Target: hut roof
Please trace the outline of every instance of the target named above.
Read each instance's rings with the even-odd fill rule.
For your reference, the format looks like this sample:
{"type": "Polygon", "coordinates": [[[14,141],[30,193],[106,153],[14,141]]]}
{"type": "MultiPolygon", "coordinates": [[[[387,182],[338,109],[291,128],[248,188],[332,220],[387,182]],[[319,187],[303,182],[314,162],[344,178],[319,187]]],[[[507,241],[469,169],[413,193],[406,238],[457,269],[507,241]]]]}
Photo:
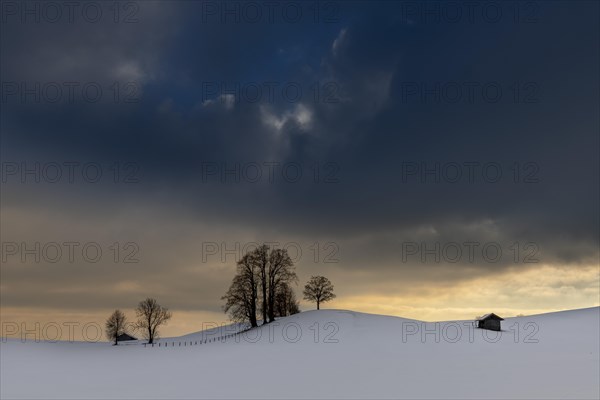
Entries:
{"type": "Polygon", "coordinates": [[[123,341],[138,340],[138,339],[132,336],[125,333],[123,333],[117,337],[117,341],[123,341]]]}
{"type": "Polygon", "coordinates": [[[494,313],[490,313],[482,316],[477,319],[478,320],[480,321],[492,319],[501,321],[503,320],[505,320],[494,313]]]}

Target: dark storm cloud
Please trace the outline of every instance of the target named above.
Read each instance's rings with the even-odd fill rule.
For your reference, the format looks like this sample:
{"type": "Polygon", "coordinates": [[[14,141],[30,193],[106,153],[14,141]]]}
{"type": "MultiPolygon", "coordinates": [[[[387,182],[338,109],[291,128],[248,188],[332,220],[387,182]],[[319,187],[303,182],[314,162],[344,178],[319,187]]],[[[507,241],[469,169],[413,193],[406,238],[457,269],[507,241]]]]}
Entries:
{"type": "MultiPolygon", "coordinates": [[[[498,23],[478,17],[473,23],[464,18],[457,23],[429,20],[410,3],[342,3],[338,20],[316,23],[308,17],[297,23],[221,23],[211,18],[204,22],[202,2],[143,2],[136,23],[19,24],[9,20],[3,27],[1,64],[4,96],[7,82],[27,83],[97,82],[104,90],[99,102],[87,102],[77,90],[75,102],[22,102],[17,94],[2,100],[2,162],[7,163],[98,162],[108,178],[115,162],[139,165],[139,183],[117,184],[109,178],[92,184],[80,178],[75,184],[19,183],[19,174],[7,176],[2,191],[3,212],[32,218],[47,213],[96,224],[105,239],[135,237],[154,255],[144,265],[148,286],[176,288],[177,293],[191,293],[195,273],[187,269],[198,255],[190,250],[193,239],[173,239],[183,220],[197,225],[198,242],[313,238],[336,241],[345,256],[336,268],[357,274],[368,272],[373,283],[391,271],[403,276],[422,274],[432,280],[451,280],[446,274],[427,274],[423,268],[446,269],[458,280],[475,273],[491,273],[510,266],[511,262],[437,263],[400,260],[403,243],[497,242],[507,249],[513,242],[537,244],[542,263],[578,265],[598,258],[598,5],[591,2],[540,2],[536,21],[516,23],[508,6],[498,23]],[[113,85],[135,82],[132,103],[126,89],[115,102],[113,85]],[[292,84],[302,88],[302,97],[291,102],[282,89],[292,84]],[[125,225],[103,223],[105,218],[122,214],[125,225]],[[254,103],[248,97],[255,86],[262,87],[262,97],[254,103]],[[274,83],[273,102],[268,98],[265,83],[274,83]],[[141,208],[144,222],[129,216],[141,208]],[[262,177],[251,183],[258,168],[262,177]],[[150,239],[144,231],[157,229],[150,239]],[[299,167],[303,176],[294,182],[299,167]],[[217,225],[227,232],[215,233],[217,225]]],[[[116,277],[114,266],[71,273],[65,268],[41,272],[38,287],[92,281],[105,291],[117,280],[135,280],[141,270],[138,265],[116,277]]],[[[214,300],[226,280],[201,269],[206,292],[192,304],[183,298],[172,301],[183,309],[205,305],[216,311],[214,300]]],[[[26,285],[28,271],[4,269],[3,276],[26,285]]],[[[14,233],[18,218],[11,218],[12,225],[2,224],[3,241],[14,233]]],[[[47,237],[68,237],[73,225],[67,224],[47,237]]],[[[26,301],[23,297],[8,297],[16,303],[26,301]]],[[[85,305],[100,303],[93,295],[85,305]]],[[[306,264],[307,272],[323,267],[306,264]]]]}

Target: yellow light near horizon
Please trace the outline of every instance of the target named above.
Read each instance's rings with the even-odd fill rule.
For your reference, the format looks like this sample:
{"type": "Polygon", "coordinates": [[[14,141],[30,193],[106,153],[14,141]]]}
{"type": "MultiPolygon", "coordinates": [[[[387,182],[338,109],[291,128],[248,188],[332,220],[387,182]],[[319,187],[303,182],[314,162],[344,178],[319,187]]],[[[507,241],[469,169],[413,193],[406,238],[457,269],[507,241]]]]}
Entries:
{"type": "MultiPolygon", "coordinates": [[[[396,316],[427,321],[459,320],[470,319],[487,312],[494,312],[504,317],[536,314],[571,309],[600,306],[600,270],[598,266],[579,266],[575,268],[541,265],[524,270],[514,268],[502,274],[463,281],[453,286],[424,282],[411,288],[410,294],[383,295],[376,293],[353,296],[338,295],[336,299],[323,305],[325,309],[344,309],[361,312],[396,316]],[[422,294],[416,289],[422,288],[422,294]]],[[[17,325],[20,329],[35,330],[37,322],[41,333],[52,338],[57,324],[62,330],[60,340],[70,340],[69,324],[76,323],[73,334],[75,340],[84,340],[84,329],[88,329],[88,335],[105,341],[103,329],[105,320],[113,310],[92,310],[38,309],[31,307],[1,307],[2,336],[5,335],[5,327],[17,325]]],[[[173,309],[173,317],[169,324],[160,329],[161,337],[178,336],[199,331],[205,328],[231,323],[223,312],[188,311],[173,309]]],[[[130,321],[136,319],[133,310],[123,309],[130,321]]],[[[302,310],[315,309],[314,304],[302,303],[302,310]]],[[[127,283],[120,288],[128,289],[131,285],[127,283]]],[[[9,337],[19,337],[20,333],[9,337]]]]}
{"type": "Polygon", "coordinates": [[[340,298],[329,304],[330,308],[341,308],[370,313],[391,315],[420,320],[433,321],[471,319],[483,313],[492,312],[500,313],[504,316],[529,315],[571,309],[600,306],[600,270],[598,266],[589,266],[574,268],[542,265],[522,271],[514,268],[500,275],[464,281],[451,287],[444,285],[435,295],[431,295],[433,285],[425,282],[421,287],[427,290],[427,295],[419,296],[417,290],[411,290],[411,295],[382,296],[377,294],[340,298]]]}

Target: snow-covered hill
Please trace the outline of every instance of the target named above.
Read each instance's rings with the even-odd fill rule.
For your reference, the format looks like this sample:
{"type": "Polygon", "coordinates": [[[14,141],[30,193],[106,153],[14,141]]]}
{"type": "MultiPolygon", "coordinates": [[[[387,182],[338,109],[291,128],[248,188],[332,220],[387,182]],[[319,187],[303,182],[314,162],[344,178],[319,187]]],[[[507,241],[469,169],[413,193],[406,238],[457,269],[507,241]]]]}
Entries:
{"type": "Polygon", "coordinates": [[[191,334],[178,338],[164,338],[154,348],[137,344],[115,347],[105,343],[23,343],[12,338],[0,344],[1,398],[364,398],[600,398],[600,360],[599,355],[600,307],[507,319],[502,323],[503,333],[474,329],[469,321],[426,323],[407,319],[337,310],[325,310],[304,312],[242,334],[231,335],[243,327],[234,326],[191,334]]]}

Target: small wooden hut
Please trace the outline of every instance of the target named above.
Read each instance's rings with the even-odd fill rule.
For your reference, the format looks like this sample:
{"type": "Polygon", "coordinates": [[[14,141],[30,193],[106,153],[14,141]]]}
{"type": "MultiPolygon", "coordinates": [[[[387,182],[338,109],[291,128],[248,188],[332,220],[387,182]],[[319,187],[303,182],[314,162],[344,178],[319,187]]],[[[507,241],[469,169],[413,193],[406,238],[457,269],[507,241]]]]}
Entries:
{"type": "Polygon", "coordinates": [[[132,336],[127,334],[128,333],[123,333],[117,337],[117,342],[126,341],[138,340],[138,339],[132,336]]]}
{"type": "Polygon", "coordinates": [[[501,331],[501,323],[504,319],[493,313],[489,313],[477,319],[477,328],[492,330],[497,331],[501,331]]]}

